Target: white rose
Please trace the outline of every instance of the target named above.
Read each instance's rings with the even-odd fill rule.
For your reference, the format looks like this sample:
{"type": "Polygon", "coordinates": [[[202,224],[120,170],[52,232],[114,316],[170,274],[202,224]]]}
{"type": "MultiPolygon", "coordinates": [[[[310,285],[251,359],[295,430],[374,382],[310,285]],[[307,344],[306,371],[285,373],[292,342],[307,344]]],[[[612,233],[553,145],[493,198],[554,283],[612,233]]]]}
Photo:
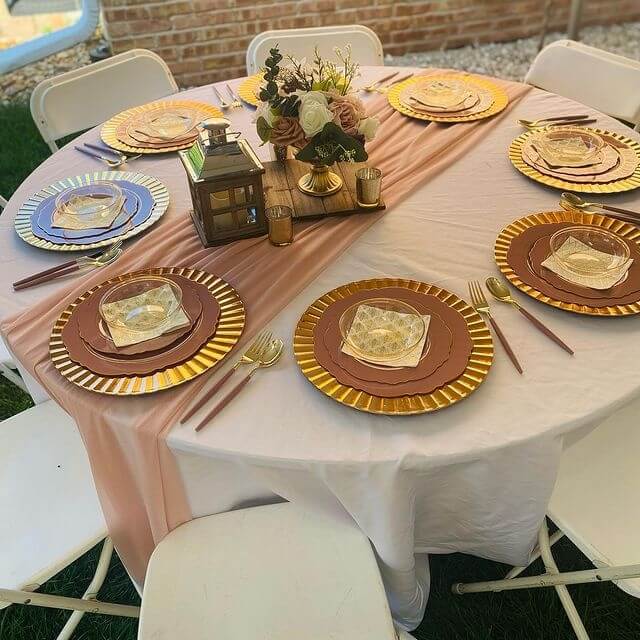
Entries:
{"type": "Polygon", "coordinates": [[[328,109],[328,103],[326,97],[320,92],[313,91],[300,95],[299,120],[300,124],[306,135],[309,139],[324,129],[325,124],[333,120],[334,116],[332,112],[328,109]]]}
{"type": "Polygon", "coordinates": [[[274,115],[270,105],[268,102],[260,102],[254,114],[253,121],[255,124],[259,118],[263,117],[269,126],[272,127],[276,116],[274,115]]]}
{"type": "Polygon", "coordinates": [[[374,117],[369,117],[361,120],[358,126],[358,133],[364,136],[365,140],[368,141],[372,140],[375,136],[379,125],[379,120],[374,117]]]}

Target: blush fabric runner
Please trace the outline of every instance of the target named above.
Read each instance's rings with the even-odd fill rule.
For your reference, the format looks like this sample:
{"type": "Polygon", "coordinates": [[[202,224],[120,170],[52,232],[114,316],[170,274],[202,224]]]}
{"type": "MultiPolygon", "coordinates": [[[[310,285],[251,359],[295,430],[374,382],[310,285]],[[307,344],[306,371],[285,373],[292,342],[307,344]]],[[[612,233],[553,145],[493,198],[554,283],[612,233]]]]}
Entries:
{"type": "MultiPolygon", "coordinates": [[[[449,125],[413,120],[393,110],[382,95],[369,101],[366,109],[382,121],[375,140],[368,145],[369,164],[383,170],[383,186],[387,211],[309,222],[296,228],[296,242],[286,249],[271,246],[266,238],[250,239],[211,249],[202,248],[189,216],[186,180],[180,185],[184,194],[169,193],[179,201],[170,205],[170,215],[148,233],[129,245],[121,258],[111,266],[70,282],[67,288],[16,315],[6,318],[0,325],[0,330],[11,350],[56,401],[76,420],[89,455],[92,470],[110,533],[129,572],[142,585],[147,562],[156,544],[171,530],[192,518],[175,460],[165,442],[168,432],[206,383],[207,376],[173,390],[150,396],[120,398],[87,393],[63,379],[49,360],[48,341],[53,324],[64,308],[84,291],[117,274],[158,266],[187,266],[205,270],[224,278],[237,289],[247,308],[247,325],[241,347],[322,271],[383,215],[393,215],[393,207],[415,188],[457,161],[508,114],[511,107],[531,89],[527,85],[495,80],[508,92],[510,103],[502,113],[487,120],[449,125]]],[[[165,179],[167,159],[146,161],[139,172],[155,175],[166,183],[176,182],[175,173],[182,171],[176,159],[165,179]]]]}

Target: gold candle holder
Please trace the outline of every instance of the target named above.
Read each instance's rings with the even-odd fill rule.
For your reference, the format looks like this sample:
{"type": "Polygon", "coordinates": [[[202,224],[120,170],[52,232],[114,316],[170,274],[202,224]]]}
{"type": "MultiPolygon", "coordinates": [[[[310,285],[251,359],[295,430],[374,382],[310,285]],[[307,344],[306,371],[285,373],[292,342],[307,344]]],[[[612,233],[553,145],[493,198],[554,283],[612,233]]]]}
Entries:
{"type": "Polygon", "coordinates": [[[293,208],[283,205],[268,207],[265,213],[268,221],[268,229],[269,239],[272,244],[276,246],[285,246],[291,244],[294,238],[293,229],[293,208]]]}
{"type": "Polygon", "coordinates": [[[356,198],[358,207],[363,208],[374,208],[378,206],[380,201],[381,191],[382,173],[380,169],[370,167],[366,167],[356,171],[356,198]]]}

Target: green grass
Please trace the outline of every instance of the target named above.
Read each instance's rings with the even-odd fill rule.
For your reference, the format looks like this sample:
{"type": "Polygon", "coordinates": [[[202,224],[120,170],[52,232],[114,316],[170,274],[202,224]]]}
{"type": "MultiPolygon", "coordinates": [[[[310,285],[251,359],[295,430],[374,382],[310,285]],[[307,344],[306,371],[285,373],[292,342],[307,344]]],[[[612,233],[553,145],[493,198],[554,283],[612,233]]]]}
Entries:
{"type": "MultiPolygon", "coordinates": [[[[475,581],[501,578],[509,570],[506,566],[460,554],[431,557],[432,579],[431,591],[424,622],[414,633],[418,640],[574,640],[574,635],[553,589],[537,589],[490,594],[455,596],[450,593],[450,585],[457,581],[475,581]]],[[[593,640],[637,640],[640,636],[640,603],[610,583],[570,587],[571,593],[593,640]]],[[[0,146],[4,151],[0,156],[0,193],[8,197],[20,183],[49,153],[31,120],[28,107],[21,105],[0,106],[0,146]]],[[[0,611],[0,640],[53,640],[61,628],[69,613],[27,606],[12,606],[0,611]]],[[[74,640],[136,640],[136,621],[86,614],[74,635],[74,640]]],[[[91,580],[99,550],[95,548],[44,585],[42,591],[70,596],[79,596],[91,580]]],[[[118,558],[114,556],[108,575],[100,594],[102,600],[138,605],[139,599],[118,558]]],[[[0,376],[0,419],[4,419],[30,406],[30,398],[0,376]]],[[[562,540],[553,548],[561,570],[575,570],[592,567],[568,540],[562,540]]],[[[541,572],[539,561],[532,568],[531,573],[541,572]]]]}

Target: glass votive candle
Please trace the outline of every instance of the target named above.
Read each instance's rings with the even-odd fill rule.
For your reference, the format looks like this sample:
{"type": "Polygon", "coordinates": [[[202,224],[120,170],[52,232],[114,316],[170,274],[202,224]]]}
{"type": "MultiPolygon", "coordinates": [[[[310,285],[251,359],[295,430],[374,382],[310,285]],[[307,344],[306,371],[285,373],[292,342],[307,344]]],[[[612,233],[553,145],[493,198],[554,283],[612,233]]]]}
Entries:
{"type": "Polygon", "coordinates": [[[380,169],[370,167],[366,167],[356,171],[356,195],[357,205],[362,208],[374,208],[379,205],[381,192],[382,173],[380,169]]]}
{"type": "Polygon", "coordinates": [[[291,244],[294,238],[293,229],[293,208],[283,205],[278,205],[267,208],[265,214],[268,221],[268,234],[270,242],[276,246],[283,246],[291,244]]]}

